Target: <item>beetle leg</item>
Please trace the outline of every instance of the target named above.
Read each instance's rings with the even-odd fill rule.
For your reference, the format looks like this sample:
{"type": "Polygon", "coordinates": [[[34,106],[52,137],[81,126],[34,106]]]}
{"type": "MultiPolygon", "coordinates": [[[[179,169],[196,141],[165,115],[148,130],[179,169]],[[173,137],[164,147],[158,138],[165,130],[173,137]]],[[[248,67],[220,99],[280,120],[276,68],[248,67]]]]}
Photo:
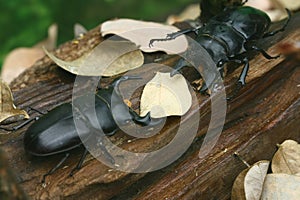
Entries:
{"type": "Polygon", "coordinates": [[[227,100],[232,100],[238,93],[243,86],[245,86],[246,82],[246,77],[249,70],[249,61],[247,57],[246,57],[242,60],[232,60],[233,62],[240,63],[238,64],[244,63],[244,66],[238,80],[236,88],[234,90],[233,94],[231,94],[228,98],[227,96],[227,100]]]}
{"type": "Polygon", "coordinates": [[[120,83],[124,81],[130,80],[143,79],[139,76],[123,76],[114,81],[113,82],[111,85],[113,87],[118,87],[120,83]]]}
{"type": "Polygon", "coordinates": [[[80,169],[81,169],[83,163],[87,155],[88,151],[89,150],[85,149],[78,163],[75,168],[73,168],[69,175],[69,176],[73,176],[74,172],[80,169]]]}
{"type": "Polygon", "coordinates": [[[13,127],[12,130],[14,130],[14,131],[19,129],[23,127],[33,121],[37,121],[39,118],[40,117],[36,117],[29,119],[25,121],[17,126],[13,127]]]}
{"type": "Polygon", "coordinates": [[[153,43],[155,42],[162,41],[168,41],[173,40],[180,36],[188,33],[193,32],[197,35],[199,30],[202,26],[196,26],[198,27],[186,29],[178,31],[173,33],[167,34],[166,38],[151,39],[149,43],[149,46],[150,48],[153,47],[153,43]]]}
{"type": "Polygon", "coordinates": [[[131,80],[138,80],[143,79],[139,76],[123,76],[114,81],[113,82],[110,87],[117,89],[115,91],[120,97],[121,95],[121,93],[119,89],[119,84],[124,81],[131,80]]]}
{"type": "Polygon", "coordinates": [[[45,111],[42,111],[33,107],[29,106],[28,108],[28,112],[32,110],[42,115],[44,115],[48,113],[48,109],[45,113],[45,111]]]}
{"type": "Polygon", "coordinates": [[[177,63],[173,69],[170,73],[171,78],[172,77],[180,72],[178,71],[180,70],[184,67],[186,66],[190,66],[190,62],[189,64],[185,59],[181,58],[177,63]]]}
{"type": "Polygon", "coordinates": [[[239,78],[238,82],[243,86],[246,84],[246,78],[249,68],[249,62],[248,58],[244,58],[243,60],[244,66],[240,75],[239,78]]]}
{"type": "Polygon", "coordinates": [[[274,56],[269,55],[266,51],[256,46],[251,46],[251,50],[257,51],[261,53],[265,58],[270,60],[271,59],[275,59],[281,56],[278,56],[280,55],[274,56]]]}
{"type": "MultiPolygon", "coordinates": [[[[27,119],[27,120],[18,125],[11,128],[1,127],[0,128],[1,129],[7,131],[14,131],[18,130],[22,128],[28,124],[33,121],[37,121],[39,118],[40,117],[35,117],[33,118],[27,119]]],[[[29,106],[27,112],[30,112],[32,110],[37,112],[42,115],[46,114],[45,112],[39,111],[39,110],[29,106]]]]}
{"type": "Polygon", "coordinates": [[[197,35],[198,35],[198,31],[200,27],[201,27],[203,26],[198,26],[198,27],[186,29],[178,31],[173,33],[167,34],[167,35],[165,39],[170,40],[176,39],[176,38],[180,36],[188,33],[193,32],[197,35]]]}
{"type": "Polygon", "coordinates": [[[249,1],[247,0],[243,0],[245,1],[241,2],[240,6],[246,5],[245,4],[249,1]]]}
{"type": "Polygon", "coordinates": [[[66,154],[59,163],[50,170],[45,174],[44,174],[42,179],[42,183],[45,183],[45,178],[50,175],[54,173],[65,161],[69,156],[71,154],[67,153],[66,154]]]}
{"type": "Polygon", "coordinates": [[[1,127],[0,128],[1,129],[5,130],[6,131],[15,131],[20,129],[28,124],[33,121],[36,121],[40,118],[39,117],[35,117],[33,118],[27,119],[27,120],[18,125],[11,128],[1,127]]]}
{"type": "Polygon", "coordinates": [[[264,38],[268,37],[273,36],[278,33],[284,31],[289,22],[291,18],[291,11],[288,9],[286,9],[288,16],[286,21],[283,26],[279,29],[271,32],[265,33],[263,37],[264,38]]]}

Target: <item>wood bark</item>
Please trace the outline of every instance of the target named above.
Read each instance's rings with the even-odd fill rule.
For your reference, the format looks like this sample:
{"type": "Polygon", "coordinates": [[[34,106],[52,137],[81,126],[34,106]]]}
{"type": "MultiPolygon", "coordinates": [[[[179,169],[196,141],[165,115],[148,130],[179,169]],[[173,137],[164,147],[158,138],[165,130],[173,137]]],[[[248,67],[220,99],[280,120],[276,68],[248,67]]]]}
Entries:
{"type": "MultiPolygon", "coordinates": [[[[63,155],[40,158],[28,155],[23,148],[23,135],[29,126],[13,132],[0,131],[0,138],[1,146],[8,158],[8,162],[18,178],[20,185],[32,199],[192,199],[229,199],[232,185],[235,178],[245,167],[241,162],[233,157],[234,152],[238,152],[244,159],[251,163],[264,159],[270,160],[276,150],[276,144],[281,143],[287,139],[293,139],[300,142],[300,94],[299,90],[300,78],[300,65],[298,61],[282,56],[278,59],[268,60],[261,55],[254,55],[250,63],[250,69],[246,85],[233,100],[227,102],[227,114],[224,129],[216,145],[205,157],[199,158],[199,151],[207,130],[211,115],[210,110],[210,101],[208,96],[197,94],[197,101],[187,115],[187,119],[200,110],[201,116],[200,125],[196,137],[187,151],[175,162],[160,170],[148,173],[134,174],[112,170],[89,155],[82,168],[73,177],[69,177],[69,171],[76,165],[82,150],[74,150],[64,166],[46,179],[46,185],[41,185],[41,177],[60,160],[63,155]]],[[[21,108],[33,107],[44,111],[52,109],[62,103],[71,101],[72,92],[75,76],[59,68],[49,58],[45,57],[22,74],[10,85],[14,95],[16,105],[21,108]]],[[[148,139],[138,139],[128,143],[127,140],[133,139],[120,131],[110,139],[124,149],[136,151],[152,151],[161,147],[169,142],[174,137],[173,133],[177,130],[179,119],[175,117],[167,119],[167,124],[160,133],[148,139]]],[[[93,48],[103,40],[100,35],[98,26],[80,39],[75,39],[60,46],[54,53],[59,57],[68,61],[76,58],[93,48]]],[[[285,31],[260,43],[272,55],[278,54],[278,45],[300,41],[300,15],[296,14],[293,18],[285,31]]],[[[235,87],[235,83],[242,67],[239,67],[224,78],[228,91],[235,87]]],[[[139,69],[146,81],[150,80],[153,76],[148,69],[139,69]]],[[[159,57],[165,57],[159,53],[146,56],[146,61],[150,62],[159,57]]],[[[177,58],[173,57],[164,59],[162,63],[172,66],[177,58]]],[[[139,92],[131,99],[134,108],[138,108],[139,92]]],[[[190,81],[196,78],[193,73],[186,70],[186,76],[190,81]]],[[[31,118],[40,114],[31,111],[31,118]]],[[[111,79],[105,79],[104,84],[110,83],[111,79]]],[[[9,125],[14,127],[17,123],[9,125]]],[[[125,87],[129,85],[124,83],[125,87]]]]}

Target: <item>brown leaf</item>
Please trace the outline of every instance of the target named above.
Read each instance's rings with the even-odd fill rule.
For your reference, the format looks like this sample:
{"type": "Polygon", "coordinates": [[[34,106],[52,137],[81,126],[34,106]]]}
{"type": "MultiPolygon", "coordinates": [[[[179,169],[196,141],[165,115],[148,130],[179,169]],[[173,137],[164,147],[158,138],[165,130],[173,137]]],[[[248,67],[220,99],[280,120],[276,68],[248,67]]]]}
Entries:
{"type": "Polygon", "coordinates": [[[17,48],[10,52],[5,58],[2,70],[1,76],[3,80],[9,83],[10,82],[20,74],[35,63],[38,59],[40,59],[45,55],[42,49],[36,48],[30,48],[20,47],[22,48],[17,48]]]}
{"type": "Polygon", "coordinates": [[[113,76],[142,66],[144,62],[144,57],[141,51],[137,47],[136,45],[129,41],[125,41],[105,40],[98,45],[92,50],[79,58],[72,61],[65,61],[58,58],[51,53],[44,49],[46,54],[54,61],[57,65],[73,74],[85,76],[113,76]]]}
{"type": "Polygon", "coordinates": [[[264,200],[299,200],[300,196],[300,177],[292,175],[284,174],[268,174],[265,179],[265,181],[261,199],[264,200]]]}
{"type": "Polygon", "coordinates": [[[15,121],[26,118],[27,119],[29,118],[28,114],[23,110],[17,109],[13,103],[13,97],[10,89],[9,86],[0,79],[0,123],[1,123],[7,120],[14,121],[15,121]]]}
{"type": "Polygon", "coordinates": [[[250,200],[259,200],[261,196],[264,180],[268,170],[269,165],[269,161],[267,161],[263,160],[258,162],[253,165],[248,169],[246,169],[239,174],[234,183],[232,190],[232,199],[243,200],[241,199],[250,200]]]}
{"type": "Polygon", "coordinates": [[[244,182],[246,174],[247,173],[249,169],[246,169],[242,171],[236,178],[233,185],[231,195],[231,200],[246,200],[245,192],[244,187],[244,182]]]}
{"type": "Polygon", "coordinates": [[[5,82],[9,83],[14,79],[20,74],[35,63],[38,60],[42,58],[45,54],[43,51],[42,47],[43,45],[46,49],[50,50],[56,47],[57,37],[57,26],[58,25],[54,24],[49,27],[48,32],[48,38],[40,42],[34,46],[29,48],[27,47],[20,47],[13,50],[7,55],[4,61],[2,68],[1,76],[5,82]]]}
{"type": "Polygon", "coordinates": [[[295,141],[291,140],[287,140],[282,143],[272,159],[272,169],[273,173],[277,173],[294,174],[300,173],[300,144],[299,144],[295,141]]]}

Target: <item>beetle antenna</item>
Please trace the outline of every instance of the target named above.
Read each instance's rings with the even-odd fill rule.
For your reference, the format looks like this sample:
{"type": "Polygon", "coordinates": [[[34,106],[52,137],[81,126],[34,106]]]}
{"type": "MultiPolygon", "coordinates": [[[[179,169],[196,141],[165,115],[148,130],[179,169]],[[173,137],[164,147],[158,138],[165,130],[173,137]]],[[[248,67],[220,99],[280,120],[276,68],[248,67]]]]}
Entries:
{"type": "Polygon", "coordinates": [[[57,165],[53,167],[50,171],[43,175],[42,182],[44,185],[46,177],[54,173],[65,161],[69,156],[71,154],[67,153],[65,155],[57,165]]]}

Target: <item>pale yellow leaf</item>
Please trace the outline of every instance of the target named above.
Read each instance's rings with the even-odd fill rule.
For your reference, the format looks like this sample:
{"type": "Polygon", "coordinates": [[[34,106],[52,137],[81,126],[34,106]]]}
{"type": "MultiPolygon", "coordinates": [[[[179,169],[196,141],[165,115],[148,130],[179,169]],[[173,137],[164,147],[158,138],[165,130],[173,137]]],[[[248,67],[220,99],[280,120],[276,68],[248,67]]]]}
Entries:
{"type": "MultiPolygon", "coordinates": [[[[287,13],[285,9],[290,7],[284,6],[284,1],[288,1],[286,0],[250,0],[245,4],[248,6],[254,7],[263,11],[270,17],[271,21],[277,21],[281,20],[286,17],[287,17],[287,13]]],[[[291,0],[293,1],[295,0],[291,0]]]]}
{"type": "Polygon", "coordinates": [[[59,66],[64,69],[72,73],[77,75],[88,76],[112,76],[143,66],[144,58],[142,53],[132,42],[126,41],[105,40],[98,45],[92,50],[79,58],[72,61],[65,61],[58,58],[51,53],[45,50],[46,54],[59,66]]]}
{"type": "Polygon", "coordinates": [[[264,161],[260,161],[251,166],[245,177],[244,185],[245,191],[245,195],[247,200],[258,200],[260,199],[263,187],[264,180],[266,176],[270,162],[268,161],[262,160],[264,161]]]}
{"type": "Polygon", "coordinates": [[[299,9],[300,7],[300,1],[298,0],[276,0],[282,4],[282,7],[287,8],[291,10],[295,10],[295,11],[299,9]]]}
{"type": "Polygon", "coordinates": [[[272,159],[272,169],[273,173],[278,173],[295,174],[300,173],[300,144],[299,144],[295,141],[291,140],[287,140],[282,143],[272,159]]]}
{"type": "Polygon", "coordinates": [[[291,175],[285,174],[268,174],[265,179],[262,195],[261,200],[299,200],[300,198],[300,177],[298,176],[291,175]]]}
{"type": "Polygon", "coordinates": [[[10,89],[9,86],[0,79],[0,123],[8,120],[13,121],[19,120],[24,118],[28,119],[29,117],[26,111],[18,109],[17,109],[13,103],[13,97],[10,89]]]}
{"type": "Polygon", "coordinates": [[[152,80],[146,84],[142,94],[140,106],[140,112],[141,116],[145,116],[149,112],[151,112],[151,117],[155,118],[159,118],[167,116],[181,116],[185,114],[190,108],[192,103],[192,98],[187,84],[185,78],[181,74],[177,74],[171,78],[169,73],[163,73],[157,72],[156,76],[152,80]]]}
{"type": "Polygon", "coordinates": [[[263,185],[265,177],[267,173],[269,165],[269,161],[262,160],[252,165],[251,167],[244,170],[239,174],[234,183],[232,190],[232,197],[231,195],[232,200],[259,200],[263,189],[263,185]]]}
{"type": "Polygon", "coordinates": [[[149,43],[151,39],[157,39],[157,38],[161,39],[165,38],[168,34],[173,33],[179,31],[177,27],[169,25],[160,24],[160,23],[142,21],[130,19],[119,19],[107,21],[102,24],[100,30],[103,37],[109,34],[114,34],[129,40],[133,42],[144,52],[148,52],[163,51],[169,54],[178,54],[183,52],[187,50],[188,44],[186,37],[183,35],[173,40],[166,41],[162,42],[156,42],[153,47],[149,48],[149,43]]]}

